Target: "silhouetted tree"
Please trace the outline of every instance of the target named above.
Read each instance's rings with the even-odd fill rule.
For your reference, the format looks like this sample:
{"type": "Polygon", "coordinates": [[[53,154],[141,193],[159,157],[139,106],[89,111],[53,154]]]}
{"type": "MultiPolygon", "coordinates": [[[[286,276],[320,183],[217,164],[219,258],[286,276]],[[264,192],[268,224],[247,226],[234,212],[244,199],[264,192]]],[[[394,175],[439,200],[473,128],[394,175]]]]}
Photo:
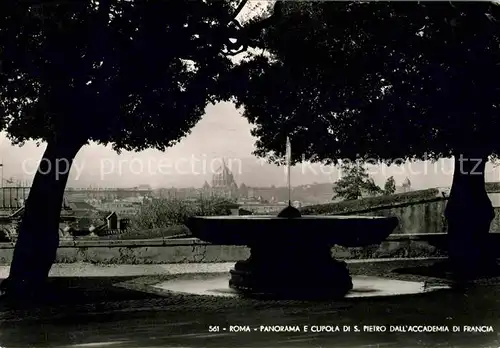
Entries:
{"type": "Polygon", "coordinates": [[[104,145],[111,144],[116,151],[125,150],[164,149],[175,144],[190,131],[203,114],[207,103],[216,101],[227,95],[227,74],[233,66],[228,56],[251,45],[251,35],[257,34],[272,18],[251,22],[244,29],[233,19],[247,1],[192,1],[188,0],[136,1],[105,0],[69,1],[37,2],[5,0],[0,2],[0,130],[5,130],[15,145],[31,140],[48,143],[32,185],[12,261],[9,279],[3,285],[7,293],[26,298],[29,291],[39,291],[47,277],[59,244],[58,223],[64,190],[72,162],[80,149],[91,141],[104,145]]]}
{"type": "Polygon", "coordinates": [[[334,162],[341,158],[378,160],[390,163],[395,159],[435,159],[452,156],[456,159],[452,188],[446,210],[450,243],[449,254],[458,276],[477,276],[479,270],[495,266],[495,256],[488,248],[488,232],[494,213],[484,187],[484,169],[489,156],[499,154],[500,95],[497,87],[500,80],[500,34],[500,8],[494,3],[445,2],[284,2],[281,20],[262,33],[260,41],[267,53],[257,55],[241,66],[235,78],[248,82],[244,87],[235,86],[238,103],[244,106],[244,114],[255,127],[252,134],[258,138],[256,155],[269,156],[271,161],[282,161],[286,136],[291,136],[294,150],[293,158],[296,162],[302,155],[313,161],[324,160],[334,162]]]}
{"type": "Polygon", "coordinates": [[[333,190],[335,194],[334,198],[342,198],[346,200],[353,200],[361,198],[366,194],[370,195],[370,196],[379,194],[382,192],[381,188],[377,186],[373,180],[369,175],[365,167],[359,163],[343,162],[341,168],[342,172],[342,176],[336,183],[333,190]]]}
{"type": "Polygon", "coordinates": [[[389,195],[391,195],[395,193],[396,191],[396,185],[395,180],[393,176],[390,176],[386,181],[384,187],[384,194],[389,195]]]}

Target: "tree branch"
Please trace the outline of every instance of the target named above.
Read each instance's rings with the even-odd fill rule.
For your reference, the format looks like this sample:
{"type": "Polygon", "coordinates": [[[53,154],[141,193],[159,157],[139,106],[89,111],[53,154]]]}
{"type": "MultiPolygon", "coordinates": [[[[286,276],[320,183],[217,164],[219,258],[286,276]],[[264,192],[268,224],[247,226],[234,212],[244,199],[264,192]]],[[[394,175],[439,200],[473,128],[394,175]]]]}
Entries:
{"type": "Polygon", "coordinates": [[[242,10],[246,5],[248,2],[248,0],[242,0],[233,14],[231,19],[230,22],[233,21],[235,21],[237,16],[239,15],[242,10]]]}
{"type": "Polygon", "coordinates": [[[259,37],[262,31],[276,23],[282,16],[283,5],[281,1],[276,1],[276,2],[273,8],[273,12],[271,16],[260,21],[248,24],[247,26],[243,27],[241,25],[235,18],[242,8],[242,3],[247,1],[243,1],[240,4],[238,13],[234,17],[232,21],[239,33],[236,33],[238,37],[236,43],[228,43],[227,46],[228,51],[225,55],[233,56],[246,51],[250,47],[255,47],[257,38],[259,37]]]}

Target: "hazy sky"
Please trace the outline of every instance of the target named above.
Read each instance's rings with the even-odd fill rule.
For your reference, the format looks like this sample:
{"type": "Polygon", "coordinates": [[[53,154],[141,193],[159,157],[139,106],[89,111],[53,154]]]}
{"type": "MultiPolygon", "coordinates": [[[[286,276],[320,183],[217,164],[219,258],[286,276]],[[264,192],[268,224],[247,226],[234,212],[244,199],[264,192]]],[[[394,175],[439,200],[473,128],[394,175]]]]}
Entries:
{"type": "MultiPolygon", "coordinates": [[[[235,175],[238,184],[243,182],[251,186],[286,185],[284,168],[266,164],[251,155],[255,140],[250,133],[251,126],[232,103],[220,103],[214,106],[208,106],[204,118],[193,128],[192,132],[177,145],[163,153],[155,150],[149,150],[138,153],[126,152],[119,155],[109,148],[93,144],[86,146],[79,152],[70,175],[70,186],[85,187],[89,185],[105,187],[127,187],[143,184],[149,184],[155,187],[186,186],[201,186],[205,180],[209,181],[221,163],[220,158],[224,157],[235,175]]],[[[453,167],[452,160],[443,160],[435,164],[424,162],[418,162],[399,167],[391,167],[379,166],[371,169],[376,182],[381,185],[388,176],[394,175],[399,185],[408,175],[414,188],[423,188],[450,185],[453,167]]],[[[37,147],[35,143],[28,143],[22,147],[12,146],[2,133],[0,139],[0,158],[4,164],[4,179],[12,177],[18,180],[27,180],[31,179],[46,145],[37,147]]],[[[340,173],[334,168],[303,164],[295,166],[292,172],[292,184],[296,185],[317,182],[332,182],[338,179],[340,173]]],[[[490,182],[500,180],[498,171],[492,172],[492,166],[487,178],[490,182]]]]}

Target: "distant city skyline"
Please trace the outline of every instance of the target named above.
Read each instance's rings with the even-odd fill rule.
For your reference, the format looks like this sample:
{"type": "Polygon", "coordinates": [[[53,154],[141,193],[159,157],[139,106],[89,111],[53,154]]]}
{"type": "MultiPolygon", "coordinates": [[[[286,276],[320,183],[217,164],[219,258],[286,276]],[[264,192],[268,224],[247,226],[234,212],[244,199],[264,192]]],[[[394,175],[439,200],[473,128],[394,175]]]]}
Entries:
{"type": "MultiPolygon", "coordinates": [[[[148,183],[153,187],[201,187],[205,181],[210,182],[213,173],[217,170],[222,158],[226,159],[237,183],[260,187],[273,185],[278,186],[286,185],[285,168],[270,164],[252,155],[256,139],[250,134],[251,126],[231,102],[207,106],[206,115],[180,143],[164,152],[151,149],[137,153],[124,151],[120,156],[109,147],[93,144],[85,146],[78,154],[71,172],[68,186],[85,187],[92,185],[102,187],[132,187],[148,183]]],[[[371,168],[375,182],[382,186],[387,177],[393,175],[399,185],[407,176],[411,180],[413,188],[418,189],[451,185],[453,170],[453,161],[444,158],[436,164],[420,161],[400,167],[375,166],[371,168]]],[[[19,181],[31,180],[45,148],[45,144],[37,147],[35,142],[27,142],[23,147],[13,146],[3,132],[0,136],[0,163],[4,164],[3,169],[4,179],[14,178],[19,181]]],[[[304,163],[292,168],[292,186],[314,183],[335,182],[339,177],[339,169],[304,163]]],[[[487,170],[487,181],[500,181],[500,171],[489,164],[487,170]]]]}

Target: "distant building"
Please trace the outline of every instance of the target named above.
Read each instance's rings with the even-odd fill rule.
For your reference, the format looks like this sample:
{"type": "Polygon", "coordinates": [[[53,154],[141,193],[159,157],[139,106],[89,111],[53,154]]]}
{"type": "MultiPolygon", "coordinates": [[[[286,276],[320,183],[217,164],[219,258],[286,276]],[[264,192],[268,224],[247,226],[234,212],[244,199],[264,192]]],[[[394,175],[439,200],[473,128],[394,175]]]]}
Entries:
{"type": "Polygon", "coordinates": [[[207,181],[205,181],[203,186],[202,187],[203,190],[210,190],[210,186],[207,181]]]}
{"type": "Polygon", "coordinates": [[[134,202],[120,201],[116,201],[112,202],[105,202],[95,203],[94,206],[97,210],[108,212],[113,212],[120,216],[132,216],[138,213],[141,208],[141,203],[134,202]]]}
{"type": "Polygon", "coordinates": [[[403,182],[401,186],[397,186],[396,188],[396,192],[394,193],[404,193],[412,191],[411,182],[407,176],[406,178],[403,182]]]}
{"type": "Polygon", "coordinates": [[[75,216],[88,216],[89,214],[97,212],[98,210],[93,206],[88,203],[79,201],[69,201],[67,202],[68,210],[71,210],[75,216]]]}
{"type": "Polygon", "coordinates": [[[148,196],[138,196],[134,197],[130,197],[124,198],[119,201],[123,202],[128,203],[133,203],[142,204],[146,202],[151,200],[152,198],[148,196]]]}
{"type": "Polygon", "coordinates": [[[224,159],[221,167],[219,167],[217,171],[213,174],[212,179],[212,187],[213,189],[224,188],[229,188],[234,185],[235,185],[235,181],[232,173],[226,165],[224,159]]]}
{"type": "MultiPolygon", "coordinates": [[[[273,197],[278,197],[278,200],[282,195],[277,192],[276,188],[268,187],[249,187],[248,190],[248,198],[251,199],[255,199],[259,201],[262,201],[269,202],[273,200],[273,197]]],[[[288,192],[286,188],[282,189],[280,190],[286,192],[288,192]]]]}
{"type": "Polygon", "coordinates": [[[269,214],[272,215],[276,215],[282,210],[286,207],[288,206],[288,204],[283,202],[284,203],[259,203],[253,204],[249,203],[240,205],[240,209],[244,209],[243,210],[252,212],[254,214],[261,214],[265,215],[269,214]]]}
{"type": "Polygon", "coordinates": [[[292,187],[291,198],[288,187],[284,186],[278,187],[273,186],[265,187],[255,187],[247,186],[244,182],[238,185],[233,174],[224,161],[220,167],[212,176],[210,185],[206,180],[200,188],[164,188],[155,190],[155,196],[161,198],[170,198],[196,200],[201,197],[208,197],[213,196],[224,197],[242,204],[277,204],[281,202],[287,202],[290,199],[300,205],[330,203],[332,199],[334,183],[316,183],[292,187]]]}
{"type": "Polygon", "coordinates": [[[67,188],[64,195],[73,201],[80,200],[78,201],[97,200],[111,200],[122,199],[130,197],[139,197],[144,196],[151,197],[153,192],[153,191],[149,185],[142,185],[132,188],[119,188],[93,187],[91,186],[87,188],[67,188]]]}
{"type": "Polygon", "coordinates": [[[212,177],[212,184],[211,186],[205,181],[204,185],[203,185],[201,194],[206,195],[215,195],[228,198],[232,198],[234,199],[240,197],[240,191],[232,173],[223,159],[221,167],[215,172],[212,177]]]}

